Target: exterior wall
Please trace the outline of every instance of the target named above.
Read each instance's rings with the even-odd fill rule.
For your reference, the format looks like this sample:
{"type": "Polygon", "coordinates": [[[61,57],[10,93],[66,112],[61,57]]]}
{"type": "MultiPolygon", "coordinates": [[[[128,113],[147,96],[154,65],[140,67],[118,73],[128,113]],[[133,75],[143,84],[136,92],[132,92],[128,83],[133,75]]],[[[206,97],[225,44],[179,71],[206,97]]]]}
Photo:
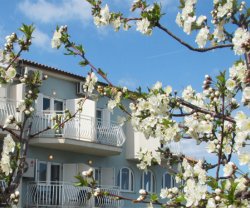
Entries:
{"type": "MultiPolygon", "coordinates": [[[[141,183],[142,171],[137,168],[135,161],[125,160],[125,150],[119,156],[103,157],[99,157],[91,155],[81,154],[74,153],[65,151],[59,151],[51,149],[39,148],[35,147],[31,147],[29,153],[28,157],[31,158],[37,159],[41,161],[48,161],[52,163],[59,163],[63,164],[80,163],[87,164],[89,159],[93,161],[92,167],[114,168],[115,170],[114,177],[116,187],[118,183],[118,174],[120,169],[124,167],[129,167],[133,171],[134,177],[134,192],[124,192],[126,191],[121,192],[121,196],[128,197],[135,199],[138,197],[138,192],[141,188],[141,183]],[[53,156],[53,160],[48,160],[48,157],[51,153],[53,156]]],[[[165,170],[156,166],[149,169],[153,171],[156,181],[156,192],[159,193],[162,187],[162,177],[165,172],[165,170]]],[[[134,203],[124,201],[123,207],[129,208],[136,207],[144,207],[143,204],[132,204],[134,203]]],[[[33,182],[35,178],[23,178],[23,196],[26,192],[26,186],[29,182],[33,182]]]]}
{"type": "MultiPolygon", "coordinates": [[[[100,157],[83,153],[80,154],[68,151],[67,150],[63,151],[52,149],[30,146],[28,154],[28,158],[54,163],[67,164],[76,163],[83,164],[87,164],[89,159],[93,161],[92,167],[114,168],[114,185],[118,185],[118,175],[120,168],[127,167],[131,169],[134,175],[134,192],[120,192],[123,196],[135,199],[138,197],[138,192],[141,187],[141,183],[142,171],[137,168],[135,159],[136,153],[141,147],[153,150],[160,143],[155,140],[146,140],[144,136],[138,132],[134,132],[130,124],[123,125],[123,129],[126,134],[127,140],[125,144],[123,145],[121,154],[116,156],[105,156],[100,157]],[[48,155],[53,155],[53,160],[48,159],[48,155]]],[[[76,85],[77,81],[71,81],[60,78],[56,78],[55,76],[49,76],[49,78],[43,82],[43,84],[40,89],[40,93],[48,97],[66,100],[80,98],[76,93],[76,85]],[[56,95],[52,93],[56,91],[56,95]]],[[[162,186],[162,177],[165,171],[166,170],[159,167],[152,167],[151,169],[154,174],[156,182],[156,192],[159,193],[162,186]]],[[[26,197],[28,183],[35,181],[35,178],[30,178],[24,177],[22,181],[22,203],[19,207],[23,207],[26,197]]],[[[24,89],[21,87],[17,89],[13,86],[9,91],[8,96],[15,99],[20,98],[20,91],[24,89]]],[[[96,103],[96,109],[103,109],[107,108],[107,98],[100,98],[96,103]]],[[[118,109],[114,109],[114,112],[110,114],[110,121],[117,121],[117,116],[124,116],[123,112],[118,109]]],[[[128,208],[137,207],[146,207],[142,204],[133,204],[130,202],[124,202],[124,207],[128,208]]],[[[130,101],[125,101],[124,103],[127,107],[130,101]]]]}
{"type": "Polygon", "coordinates": [[[141,148],[142,150],[145,149],[151,151],[156,151],[160,145],[160,141],[156,138],[148,138],[147,140],[143,133],[134,131],[132,126],[130,122],[129,121],[126,125],[126,133],[127,137],[126,148],[126,159],[136,159],[137,154],[140,150],[141,148]]]}
{"type": "Polygon", "coordinates": [[[47,96],[51,97],[55,97],[61,99],[74,99],[79,97],[76,94],[76,83],[53,77],[49,76],[47,80],[44,80],[42,85],[40,88],[40,92],[47,96]],[[53,95],[53,91],[57,92],[56,93],[56,95],[53,95]]]}

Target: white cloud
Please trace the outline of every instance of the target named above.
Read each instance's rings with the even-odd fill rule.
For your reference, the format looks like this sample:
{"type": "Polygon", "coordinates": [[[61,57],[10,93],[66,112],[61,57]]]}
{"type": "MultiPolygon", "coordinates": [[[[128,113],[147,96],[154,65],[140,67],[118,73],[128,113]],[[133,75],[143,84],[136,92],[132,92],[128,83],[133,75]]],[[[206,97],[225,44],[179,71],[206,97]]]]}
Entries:
{"type": "Polygon", "coordinates": [[[173,0],[160,0],[156,1],[159,2],[162,6],[163,8],[167,6],[172,4],[173,2],[173,0]]]}
{"type": "Polygon", "coordinates": [[[181,152],[186,155],[195,159],[202,159],[206,158],[206,160],[210,161],[216,158],[215,155],[215,154],[208,153],[206,147],[207,147],[207,143],[202,143],[199,145],[196,144],[196,141],[192,140],[187,140],[183,139],[182,141],[181,139],[180,146],[181,152]]]}
{"type": "Polygon", "coordinates": [[[29,18],[33,20],[39,21],[43,23],[58,22],[63,22],[67,20],[74,20],[89,21],[91,18],[91,9],[90,4],[85,1],[81,0],[63,0],[57,3],[57,4],[47,0],[39,0],[35,1],[29,0],[25,0],[21,2],[20,2],[18,6],[21,12],[29,18]]]}
{"type": "Polygon", "coordinates": [[[45,33],[40,30],[41,29],[36,28],[33,34],[33,44],[38,47],[44,49],[48,50],[51,49],[51,43],[50,45],[51,39],[48,34],[45,33]]]}
{"type": "Polygon", "coordinates": [[[179,6],[179,1],[173,0],[158,0],[159,3],[161,3],[163,9],[165,9],[169,12],[167,13],[172,12],[176,12],[177,10],[178,4],[179,6]]]}
{"type": "MultiPolygon", "coordinates": [[[[175,0],[156,0],[156,1],[157,2],[160,3],[161,3],[162,7],[168,6],[171,5],[177,1],[175,0]]],[[[124,3],[124,0],[113,0],[113,3],[118,4],[122,4],[126,6],[126,2],[127,4],[127,5],[131,6],[131,5],[134,0],[126,0],[124,3]]],[[[148,2],[150,3],[155,2],[151,0],[151,1],[148,2]]]]}
{"type": "Polygon", "coordinates": [[[124,86],[129,88],[131,90],[135,89],[137,87],[138,83],[136,80],[129,78],[122,78],[124,79],[120,79],[118,82],[118,85],[124,86]]]}
{"type": "Polygon", "coordinates": [[[183,49],[180,49],[178,50],[170,51],[168,52],[154,55],[152,55],[145,58],[149,59],[160,58],[166,56],[177,54],[183,52],[187,50],[183,49]]]}

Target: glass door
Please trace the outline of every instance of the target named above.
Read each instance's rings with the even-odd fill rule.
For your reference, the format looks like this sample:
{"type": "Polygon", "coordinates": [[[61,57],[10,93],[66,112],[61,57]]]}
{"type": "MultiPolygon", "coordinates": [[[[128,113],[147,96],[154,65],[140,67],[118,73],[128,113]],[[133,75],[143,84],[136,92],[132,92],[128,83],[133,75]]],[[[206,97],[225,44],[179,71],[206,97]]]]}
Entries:
{"type": "Polygon", "coordinates": [[[61,177],[61,164],[57,163],[46,162],[44,161],[39,161],[38,163],[37,176],[37,180],[38,182],[42,182],[50,184],[56,183],[56,184],[60,181],[61,177]]]}
{"type": "Polygon", "coordinates": [[[57,182],[61,181],[60,180],[60,165],[58,164],[51,164],[51,175],[50,173],[51,177],[51,181],[52,183],[57,182]]]}

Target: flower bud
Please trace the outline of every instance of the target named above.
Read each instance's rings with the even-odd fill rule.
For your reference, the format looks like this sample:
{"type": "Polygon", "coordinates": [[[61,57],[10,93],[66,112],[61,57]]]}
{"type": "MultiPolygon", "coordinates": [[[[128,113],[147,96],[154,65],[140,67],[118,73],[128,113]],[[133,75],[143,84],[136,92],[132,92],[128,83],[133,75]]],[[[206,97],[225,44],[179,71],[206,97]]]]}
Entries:
{"type": "Polygon", "coordinates": [[[221,192],[221,189],[217,188],[216,187],[215,192],[218,196],[221,192]]]}
{"type": "Polygon", "coordinates": [[[15,194],[13,192],[10,196],[10,199],[15,199],[15,194]]]}
{"type": "Polygon", "coordinates": [[[220,196],[216,196],[215,199],[216,201],[220,201],[221,197],[220,199],[220,196]]]}
{"type": "Polygon", "coordinates": [[[18,197],[19,197],[19,193],[20,195],[19,191],[15,191],[15,196],[18,197]]]}

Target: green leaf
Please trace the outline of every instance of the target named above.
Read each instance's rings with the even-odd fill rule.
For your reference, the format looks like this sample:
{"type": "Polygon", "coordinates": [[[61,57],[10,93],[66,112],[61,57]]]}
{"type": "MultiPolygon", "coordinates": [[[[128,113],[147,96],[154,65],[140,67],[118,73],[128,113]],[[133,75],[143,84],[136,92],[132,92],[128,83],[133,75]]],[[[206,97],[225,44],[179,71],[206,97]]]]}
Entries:
{"type": "Polygon", "coordinates": [[[74,177],[80,181],[75,183],[79,185],[77,186],[88,186],[88,183],[86,179],[82,177],[84,176],[81,175],[79,174],[74,177]]]}
{"type": "Polygon", "coordinates": [[[182,9],[185,7],[185,0],[180,0],[180,4],[179,8],[182,9]]]}
{"type": "Polygon", "coordinates": [[[209,177],[209,181],[208,179],[207,184],[208,185],[213,189],[219,188],[218,187],[218,182],[216,181],[217,180],[212,177],[209,177]]]}
{"type": "Polygon", "coordinates": [[[154,202],[158,201],[159,198],[158,198],[157,194],[151,194],[150,199],[153,203],[154,202]]]}
{"type": "Polygon", "coordinates": [[[142,94],[142,88],[140,86],[135,90],[140,94],[142,94]]]}
{"type": "Polygon", "coordinates": [[[185,199],[183,195],[176,197],[175,201],[178,203],[182,203],[185,202],[185,199]]]}
{"type": "Polygon", "coordinates": [[[83,56],[85,53],[82,45],[77,45],[79,46],[75,46],[77,50],[79,50],[83,56]]]}
{"type": "Polygon", "coordinates": [[[249,18],[250,14],[250,8],[248,8],[247,11],[247,15],[249,18]]]}
{"type": "Polygon", "coordinates": [[[31,39],[32,37],[32,33],[34,32],[35,28],[32,23],[32,25],[21,24],[23,25],[18,29],[22,32],[23,32],[27,39],[31,39]]]}
{"type": "Polygon", "coordinates": [[[95,5],[95,0],[85,0],[88,2],[92,5],[95,5]]]}
{"type": "Polygon", "coordinates": [[[90,63],[86,60],[82,60],[84,61],[80,61],[79,64],[80,66],[84,67],[88,65],[90,63]]]}
{"type": "Polygon", "coordinates": [[[228,194],[228,199],[231,205],[232,203],[233,205],[233,203],[235,199],[235,194],[236,188],[238,184],[239,183],[236,183],[232,182],[231,184],[231,188],[228,194]]]}
{"type": "Polygon", "coordinates": [[[163,118],[162,123],[166,128],[168,128],[174,123],[172,121],[165,119],[164,120],[163,118]]]}
{"type": "Polygon", "coordinates": [[[101,68],[98,68],[98,74],[100,74],[102,76],[106,77],[107,75],[104,71],[103,72],[101,68]]]}

